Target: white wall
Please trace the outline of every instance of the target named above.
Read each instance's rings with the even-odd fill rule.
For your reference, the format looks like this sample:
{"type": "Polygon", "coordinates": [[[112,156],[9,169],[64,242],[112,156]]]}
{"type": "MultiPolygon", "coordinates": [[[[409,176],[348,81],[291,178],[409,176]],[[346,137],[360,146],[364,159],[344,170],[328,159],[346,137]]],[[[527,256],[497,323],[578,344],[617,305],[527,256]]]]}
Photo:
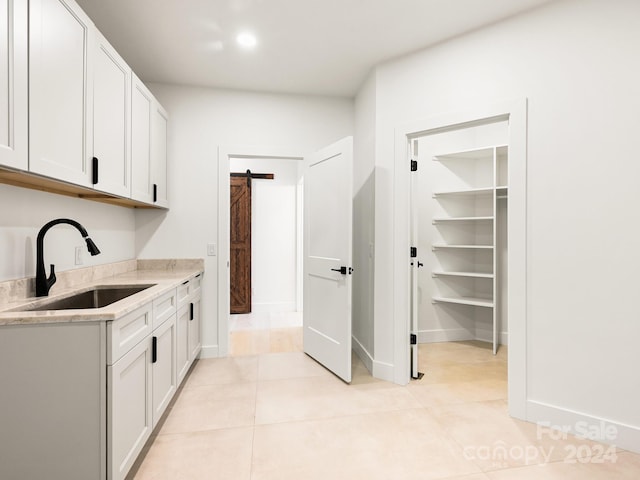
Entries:
{"type": "MultiPolygon", "coordinates": [[[[57,271],[62,271],[125,260],[135,258],[134,246],[135,242],[135,217],[132,209],[5,185],[0,185],[0,277],[0,281],[35,276],[36,262],[36,237],[41,227],[51,220],[58,218],[69,218],[77,221],[84,226],[102,253],[93,257],[89,255],[83,238],[75,228],[65,225],[55,226],[46,234],[44,244],[44,262],[48,274],[50,264],[55,264],[57,271]],[[75,265],[75,246],[82,246],[83,265],[75,265]]],[[[55,284],[51,292],[55,292],[55,284]]]]}
{"type": "Polygon", "coordinates": [[[621,432],[618,443],[640,451],[640,409],[640,384],[636,381],[640,352],[637,347],[640,329],[637,319],[637,267],[640,263],[640,250],[637,245],[639,190],[640,108],[640,59],[636,47],[640,42],[640,3],[634,0],[565,0],[379,67],[376,73],[378,119],[376,160],[376,358],[390,362],[392,335],[385,322],[393,312],[393,296],[378,289],[378,283],[391,278],[393,267],[390,244],[393,206],[394,128],[409,121],[464,110],[505,99],[528,97],[528,206],[527,229],[528,275],[527,391],[529,417],[564,420],[577,418],[606,419],[616,422],[621,432]],[[386,338],[383,349],[377,341],[386,338]]]}
{"type": "Polygon", "coordinates": [[[353,277],[352,330],[354,348],[366,366],[372,371],[375,352],[373,315],[374,271],[374,254],[375,250],[374,233],[375,164],[376,116],[376,89],[375,76],[370,76],[359,92],[355,100],[354,171],[353,236],[354,249],[353,254],[354,273],[353,277]]]}
{"type": "Polygon", "coordinates": [[[297,223],[297,191],[299,166],[301,162],[296,160],[263,158],[256,159],[232,158],[230,162],[230,171],[243,173],[248,169],[255,173],[274,173],[274,179],[252,179],[251,196],[252,213],[251,238],[252,250],[251,254],[252,312],[280,312],[296,310],[297,276],[297,243],[299,227],[297,223]]]}
{"type": "Polygon", "coordinates": [[[340,138],[353,134],[353,102],[348,99],[321,97],[267,94],[155,84],[149,84],[150,88],[169,113],[168,154],[170,159],[169,190],[171,208],[168,212],[136,211],[136,253],[140,258],[177,257],[205,257],[205,273],[203,287],[203,343],[205,355],[216,356],[218,351],[217,284],[218,257],[206,257],[206,244],[218,242],[218,174],[217,155],[219,146],[260,146],[281,147],[289,151],[312,152],[340,138]]]}

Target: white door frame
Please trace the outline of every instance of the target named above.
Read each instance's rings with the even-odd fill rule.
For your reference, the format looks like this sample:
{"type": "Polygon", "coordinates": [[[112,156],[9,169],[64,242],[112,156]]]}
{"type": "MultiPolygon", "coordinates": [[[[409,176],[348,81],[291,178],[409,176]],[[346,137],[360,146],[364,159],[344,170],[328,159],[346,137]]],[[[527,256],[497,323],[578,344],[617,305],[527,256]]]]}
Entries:
{"type": "Polygon", "coordinates": [[[218,293],[217,297],[218,305],[218,356],[223,357],[228,356],[229,346],[229,297],[229,276],[230,244],[229,240],[230,222],[229,218],[230,198],[230,187],[229,183],[230,167],[230,158],[274,158],[281,159],[302,160],[304,155],[297,151],[285,148],[250,146],[219,146],[218,151],[218,265],[218,293]]]}
{"type": "Polygon", "coordinates": [[[508,305],[509,331],[508,366],[509,415],[526,420],[527,381],[526,334],[528,309],[527,232],[527,99],[520,99],[479,107],[469,111],[447,114],[408,124],[396,129],[394,181],[394,238],[393,255],[394,345],[395,383],[408,384],[410,375],[409,355],[410,311],[410,260],[409,256],[410,238],[410,169],[407,160],[411,140],[432,133],[483,123],[490,119],[509,120],[509,191],[508,226],[509,248],[508,281],[509,300],[508,305]]]}

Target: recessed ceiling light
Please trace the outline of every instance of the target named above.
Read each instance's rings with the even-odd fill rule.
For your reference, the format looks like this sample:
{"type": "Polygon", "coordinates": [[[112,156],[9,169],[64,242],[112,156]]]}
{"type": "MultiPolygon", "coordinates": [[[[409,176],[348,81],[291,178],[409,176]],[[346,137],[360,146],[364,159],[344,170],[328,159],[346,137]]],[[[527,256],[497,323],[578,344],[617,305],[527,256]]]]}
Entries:
{"type": "Polygon", "coordinates": [[[256,39],[255,35],[249,32],[242,32],[235,38],[240,46],[246,49],[251,49],[255,47],[257,43],[257,39],[256,39]]]}

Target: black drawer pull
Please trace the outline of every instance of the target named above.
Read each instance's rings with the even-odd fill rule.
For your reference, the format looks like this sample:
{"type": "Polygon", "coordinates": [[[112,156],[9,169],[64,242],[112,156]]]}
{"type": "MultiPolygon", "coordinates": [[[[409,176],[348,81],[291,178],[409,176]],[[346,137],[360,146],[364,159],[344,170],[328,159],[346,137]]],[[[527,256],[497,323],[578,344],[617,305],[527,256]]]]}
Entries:
{"type": "Polygon", "coordinates": [[[158,337],[154,336],[152,338],[152,363],[156,363],[157,361],[157,338],[158,337]]]}

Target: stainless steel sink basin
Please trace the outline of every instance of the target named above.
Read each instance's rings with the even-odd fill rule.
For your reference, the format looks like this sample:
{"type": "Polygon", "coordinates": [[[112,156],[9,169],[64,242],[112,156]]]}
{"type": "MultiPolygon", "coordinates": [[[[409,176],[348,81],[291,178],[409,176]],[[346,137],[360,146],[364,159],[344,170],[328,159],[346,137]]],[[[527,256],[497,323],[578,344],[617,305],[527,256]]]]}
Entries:
{"type": "Polygon", "coordinates": [[[34,307],[17,309],[21,311],[36,311],[59,310],[86,309],[91,309],[100,308],[111,304],[135,294],[153,286],[153,284],[148,285],[126,285],[122,286],[116,285],[112,285],[98,286],[90,290],[82,292],[63,298],[44,303],[34,307]]]}

